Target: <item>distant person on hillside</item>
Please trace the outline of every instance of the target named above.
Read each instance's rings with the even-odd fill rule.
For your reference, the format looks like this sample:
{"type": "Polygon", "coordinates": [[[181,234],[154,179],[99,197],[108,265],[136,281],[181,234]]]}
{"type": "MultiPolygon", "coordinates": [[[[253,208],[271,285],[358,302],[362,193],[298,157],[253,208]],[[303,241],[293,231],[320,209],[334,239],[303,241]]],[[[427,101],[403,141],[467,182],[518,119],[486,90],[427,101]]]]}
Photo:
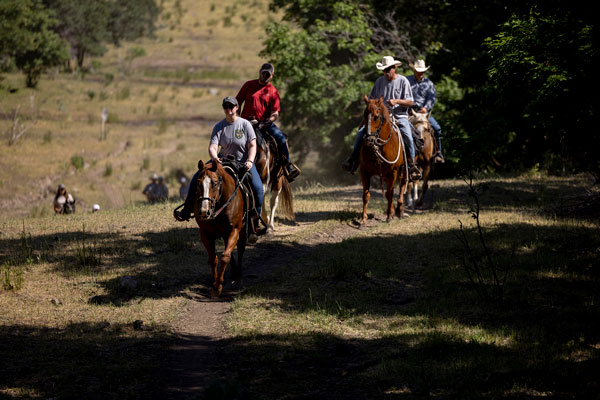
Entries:
{"type": "Polygon", "coordinates": [[[185,200],[186,199],[189,188],[189,183],[188,185],[187,180],[185,177],[181,177],[180,181],[179,196],[181,200],[185,200]]]}
{"type": "Polygon", "coordinates": [[[66,191],[65,185],[61,183],[58,187],[56,194],[54,198],[54,210],[56,214],[70,214],[75,212],[75,201],[71,194],[66,191]]]}
{"type": "Polygon", "coordinates": [[[168,199],[169,194],[168,189],[168,188],[164,182],[163,176],[159,176],[158,179],[157,186],[155,187],[156,191],[155,193],[156,201],[162,202],[166,202],[168,199]]]}
{"type": "Polygon", "coordinates": [[[150,177],[151,183],[147,184],[144,189],[143,188],[142,194],[146,195],[147,199],[150,204],[154,204],[157,200],[156,199],[156,194],[158,182],[158,175],[155,173],[150,177]]]}
{"type": "Polygon", "coordinates": [[[291,183],[300,173],[299,168],[292,163],[290,157],[287,142],[287,137],[278,127],[275,122],[278,118],[280,110],[280,96],[278,91],[270,82],[274,73],[274,67],[271,63],[266,63],[261,66],[258,79],[247,81],[242,87],[236,97],[238,103],[240,108],[243,106],[240,116],[249,121],[254,125],[258,124],[258,129],[273,137],[277,142],[280,155],[280,160],[284,167],[284,174],[287,180],[291,183]]]}

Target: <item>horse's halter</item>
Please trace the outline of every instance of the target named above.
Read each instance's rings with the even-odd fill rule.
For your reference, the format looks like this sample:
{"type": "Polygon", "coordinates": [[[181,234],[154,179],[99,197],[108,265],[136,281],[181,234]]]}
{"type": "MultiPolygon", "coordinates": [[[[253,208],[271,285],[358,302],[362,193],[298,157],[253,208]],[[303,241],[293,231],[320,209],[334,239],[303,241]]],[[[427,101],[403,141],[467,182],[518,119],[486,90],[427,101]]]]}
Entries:
{"type": "Polygon", "coordinates": [[[378,139],[384,124],[384,118],[383,109],[379,107],[376,108],[380,111],[379,117],[380,121],[380,122],[375,133],[372,133],[371,127],[372,115],[371,113],[368,114],[367,131],[367,136],[373,136],[377,138],[378,139]]]}
{"type": "Polygon", "coordinates": [[[367,138],[367,142],[371,142],[373,145],[382,146],[388,143],[392,136],[391,132],[386,140],[381,140],[379,137],[385,121],[384,110],[381,106],[377,106],[377,110],[379,110],[379,115],[378,117],[380,121],[379,125],[374,133],[372,133],[371,129],[372,113],[368,113],[367,130],[366,134],[367,138]]]}
{"type": "MultiPolygon", "coordinates": [[[[218,173],[218,183],[215,183],[211,178],[210,181],[209,197],[203,196],[200,194],[203,193],[204,187],[199,184],[205,179],[197,180],[198,190],[199,196],[197,196],[197,200],[201,203],[204,201],[209,201],[209,208],[206,216],[201,215],[201,219],[212,219],[216,217],[215,208],[217,203],[220,199],[222,195],[223,187],[223,180],[222,176],[218,173]],[[214,189],[218,185],[218,194],[214,198],[210,197],[210,189],[214,189]]],[[[203,177],[206,178],[207,174],[203,177]]]]}

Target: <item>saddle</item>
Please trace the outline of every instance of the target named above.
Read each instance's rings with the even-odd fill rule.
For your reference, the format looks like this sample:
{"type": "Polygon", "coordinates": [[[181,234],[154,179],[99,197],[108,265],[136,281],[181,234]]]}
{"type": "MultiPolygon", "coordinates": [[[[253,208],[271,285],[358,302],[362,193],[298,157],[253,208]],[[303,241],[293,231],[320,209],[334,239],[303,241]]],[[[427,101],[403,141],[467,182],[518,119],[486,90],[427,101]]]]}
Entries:
{"type": "Polygon", "coordinates": [[[246,168],[244,163],[237,160],[232,156],[228,156],[223,158],[222,159],[222,164],[225,170],[236,180],[236,185],[238,182],[244,199],[244,212],[245,228],[248,233],[253,233],[257,235],[260,235],[266,232],[267,226],[265,222],[257,212],[252,184],[252,177],[250,173],[246,168]],[[261,221],[263,225],[263,228],[259,227],[261,221]]]}

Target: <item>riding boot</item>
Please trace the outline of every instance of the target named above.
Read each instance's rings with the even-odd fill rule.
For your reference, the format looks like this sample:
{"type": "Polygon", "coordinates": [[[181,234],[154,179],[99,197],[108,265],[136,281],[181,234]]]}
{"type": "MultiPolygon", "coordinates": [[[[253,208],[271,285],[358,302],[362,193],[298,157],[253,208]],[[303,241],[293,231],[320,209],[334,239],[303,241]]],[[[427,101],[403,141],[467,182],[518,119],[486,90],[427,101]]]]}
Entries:
{"type": "Polygon", "coordinates": [[[353,151],[346,161],[342,164],[342,168],[347,171],[351,174],[354,175],[359,165],[359,153],[353,151]]]}
{"type": "MultiPolygon", "coordinates": [[[[174,216],[176,220],[181,222],[185,221],[189,221],[190,218],[193,211],[194,204],[194,200],[196,196],[197,189],[195,184],[190,184],[187,196],[183,205],[183,207],[180,211],[178,208],[174,210],[174,216]]],[[[192,182],[195,182],[195,179],[192,179],[192,182]]]]}
{"type": "Polygon", "coordinates": [[[446,161],[445,160],[442,154],[442,145],[441,138],[438,132],[436,132],[436,138],[438,145],[437,151],[435,155],[434,160],[437,163],[443,163],[446,161]]]}
{"type": "Polygon", "coordinates": [[[185,221],[189,221],[190,218],[193,211],[193,205],[190,205],[186,202],[181,210],[176,209],[175,211],[174,209],[174,216],[177,221],[181,222],[185,221]]]}

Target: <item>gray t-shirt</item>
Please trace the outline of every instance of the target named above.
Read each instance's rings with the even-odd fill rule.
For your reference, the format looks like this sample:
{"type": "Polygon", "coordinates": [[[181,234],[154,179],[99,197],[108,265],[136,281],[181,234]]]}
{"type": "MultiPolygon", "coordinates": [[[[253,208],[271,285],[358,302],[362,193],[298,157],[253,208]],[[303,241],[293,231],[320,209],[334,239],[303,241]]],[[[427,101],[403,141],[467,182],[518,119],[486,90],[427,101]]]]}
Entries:
{"type": "Polygon", "coordinates": [[[248,152],[247,150],[249,142],[257,138],[251,124],[248,120],[238,117],[235,122],[231,123],[224,119],[215,125],[212,132],[210,143],[221,146],[220,152],[222,156],[234,155],[236,160],[243,162],[247,161],[248,152]]]}
{"type": "Polygon", "coordinates": [[[369,96],[372,100],[383,96],[385,105],[387,106],[391,113],[393,113],[396,118],[408,118],[408,107],[397,105],[392,108],[387,101],[390,99],[413,100],[413,97],[410,84],[406,77],[397,74],[395,80],[389,81],[383,76],[379,77],[376,81],[369,96]]]}

